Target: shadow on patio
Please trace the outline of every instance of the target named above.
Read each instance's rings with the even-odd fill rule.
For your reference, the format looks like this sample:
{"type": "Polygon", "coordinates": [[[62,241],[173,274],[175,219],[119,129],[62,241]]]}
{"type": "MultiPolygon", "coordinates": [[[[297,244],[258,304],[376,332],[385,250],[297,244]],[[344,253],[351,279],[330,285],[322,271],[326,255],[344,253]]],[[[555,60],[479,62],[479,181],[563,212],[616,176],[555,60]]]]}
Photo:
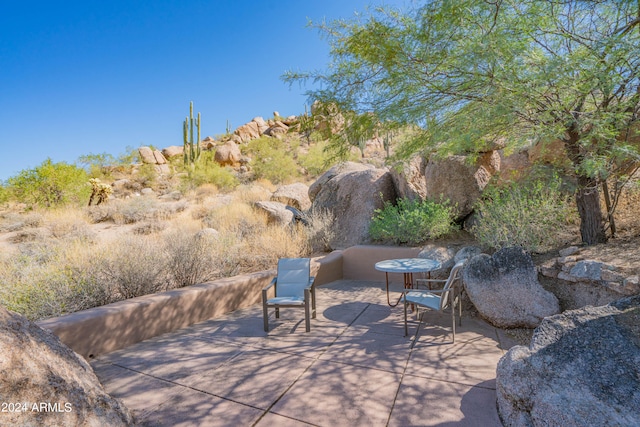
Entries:
{"type": "MultiPolygon", "coordinates": [[[[478,319],[465,318],[456,335],[456,343],[451,345],[450,317],[427,313],[417,336],[404,337],[402,307],[388,307],[383,283],[378,282],[341,280],[317,288],[318,318],[311,321],[311,333],[305,333],[302,309],[281,309],[281,319],[269,318],[272,330],[267,334],[262,329],[262,309],[260,304],[151,339],[100,357],[91,363],[109,394],[122,399],[144,425],[218,426],[237,425],[405,426],[410,425],[501,425],[496,411],[495,368],[504,351],[498,331],[478,319]]],[[[416,332],[417,320],[410,320],[410,335],[416,332]]]]}

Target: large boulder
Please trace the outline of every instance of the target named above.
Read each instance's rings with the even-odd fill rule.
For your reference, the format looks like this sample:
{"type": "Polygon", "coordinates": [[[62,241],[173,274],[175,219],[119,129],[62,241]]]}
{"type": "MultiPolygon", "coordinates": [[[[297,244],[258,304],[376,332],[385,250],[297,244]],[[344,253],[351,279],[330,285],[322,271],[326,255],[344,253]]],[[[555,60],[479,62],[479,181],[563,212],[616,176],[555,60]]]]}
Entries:
{"type": "Polygon", "coordinates": [[[499,156],[483,156],[474,164],[469,164],[467,156],[456,155],[441,159],[431,158],[425,169],[426,189],[426,197],[434,201],[447,200],[455,207],[458,221],[463,219],[473,211],[473,207],[492,177],[492,172],[499,164],[499,156]]]}
{"type": "Polygon", "coordinates": [[[252,121],[239,127],[234,131],[234,135],[238,136],[242,143],[246,143],[254,139],[259,138],[261,134],[259,125],[256,121],[252,121]]]}
{"type": "Polygon", "coordinates": [[[496,388],[499,414],[505,426],[639,426],[640,420],[640,295],[626,298],[601,307],[587,307],[546,318],[536,330],[529,347],[517,346],[510,349],[500,361],[497,368],[496,388]]]}
{"type": "Polygon", "coordinates": [[[311,206],[311,201],[309,198],[308,193],[309,187],[302,183],[292,183],[294,184],[285,185],[278,187],[272,195],[271,200],[283,203],[290,206],[294,207],[299,210],[304,211],[308,210],[311,206]]]}
{"type": "Polygon", "coordinates": [[[406,198],[412,200],[421,199],[425,199],[427,194],[427,189],[425,177],[426,160],[422,155],[418,155],[411,158],[407,163],[399,165],[391,169],[391,174],[399,197],[406,198]]]}
{"type": "Polygon", "coordinates": [[[392,201],[396,199],[396,193],[390,173],[387,169],[368,169],[358,171],[341,173],[326,181],[315,196],[312,205],[312,212],[326,210],[332,213],[335,219],[334,226],[334,234],[329,244],[334,249],[338,249],[369,242],[369,225],[375,210],[383,208],[385,201],[392,201]]]}
{"type": "Polygon", "coordinates": [[[323,174],[313,183],[309,187],[308,195],[311,201],[313,201],[324,185],[329,181],[338,175],[343,173],[367,170],[373,169],[375,168],[371,165],[349,161],[341,163],[332,167],[323,174]]]}
{"type": "Polygon", "coordinates": [[[427,244],[416,257],[435,260],[440,262],[440,268],[431,272],[429,276],[433,279],[447,279],[451,270],[454,265],[454,258],[456,254],[456,250],[450,247],[446,247],[434,244],[427,244]]]}
{"type": "Polygon", "coordinates": [[[533,328],[538,326],[543,318],[559,313],[559,303],[556,297],[541,286],[538,280],[537,271],[532,259],[522,248],[514,247],[501,249],[492,256],[481,254],[468,260],[463,270],[463,278],[465,289],[470,299],[482,317],[495,326],[502,328],[513,328],[518,327],[533,328]]]}
{"type": "Polygon", "coordinates": [[[156,164],[156,159],[154,155],[154,152],[150,147],[144,146],[138,148],[138,152],[140,156],[142,163],[149,164],[156,164]]]}
{"type": "Polygon", "coordinates": [[[159,165],[162,165],[167,163],[166,159],[163,155],[159,150],[155,150],[154,149],[153,154],[155,161],[155,163],[159,165]]]}
{"type": "Polygon", "coordinates": [[[229,166],[236,167],[240,165],[242,159],[242,155],[240,150],[236,143],[232,141],[229,141],[224,144],[218,147],[217,148],[214,155],[214,161],[222,166],[229,166]]]}
{"type": "Polygon", "coordinates": [[[183,156],[184,152],[184,146],[177,146],[173,145],[175,146],[170,146],[163,149],[162,152],[165,158],[171,158],[179,156],[183,156]]]}
{"type": "Polygon", "coordinates": [[[294,215],[293,212],[287,209],[285,204],[273,201],[259,201],[254,203],[254,207],[259,211],[266,212],[268,224],[275,224],[284,226],[292,223],[294,219],[294,215]]]}
{"type": "Polygon", "coordinates": [[[258,116],[258,117],[253,118],[252,120],[256,125],[260,134],[264,134],[269,127],[269,126],[263,117],[258,116]]]}
{"type": "Polygon", "coordinates": [[[264,131],[264,134],[268,136],[276,137],[280,137],[288,132],[289,127],[281,121],[280,122],[279,120],[274,122],[274,124],[264,131]]]}
{"type": "Polygon", "coordinates": [[[125,426],[133,424],[132,415],[123,404],[106,393],[89,364],[77,354],[63,344],[56,336],[23,317],[0,306],[0,400],[4,406],[0,415],[0,425],[39,426],[125,426]]]}

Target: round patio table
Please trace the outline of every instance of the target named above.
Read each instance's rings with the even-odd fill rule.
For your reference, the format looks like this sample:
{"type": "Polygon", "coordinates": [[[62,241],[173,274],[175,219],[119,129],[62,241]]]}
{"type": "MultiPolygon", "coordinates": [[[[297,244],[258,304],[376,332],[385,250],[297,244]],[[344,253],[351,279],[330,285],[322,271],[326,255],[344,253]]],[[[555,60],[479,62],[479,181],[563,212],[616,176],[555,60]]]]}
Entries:
{"type": "Polygon", "coordinates": [[[390,302],[389,291],[389,284],[388,273],[402,273],[404,280],[404,289],[413,289],[413,273],[428,273],[430,279],[430,272],[438,269],[442,266],[438,261],[426,258],[405,258],[403,259],[391,259],[378,262],[374,265],[376,270],[385,272],[386,282],[387,301],[389,306],[393,307],[397,306],[402,298],[402,294],[394,305],[390,302]]]}

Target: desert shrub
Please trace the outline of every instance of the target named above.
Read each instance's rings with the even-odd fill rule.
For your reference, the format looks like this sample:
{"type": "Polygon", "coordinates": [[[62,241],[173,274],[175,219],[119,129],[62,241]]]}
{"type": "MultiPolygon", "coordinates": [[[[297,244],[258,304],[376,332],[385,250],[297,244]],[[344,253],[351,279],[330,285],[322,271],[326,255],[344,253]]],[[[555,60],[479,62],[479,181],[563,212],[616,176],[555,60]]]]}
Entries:
{"type": "Polygon", "coordinates": [[[251,167],[256,178],[261,178],[266,179],[274,183],[282,183],[296,178],[298,174],[298,167],[292,155],[292,151],[285,145],[283,141],[276,138],[264,137],[250,141],[245,149],[251,158],[251,167]]]}
{"type": "Polygon", "coordinates": [[[520,183],[512,183],[501,187],[488,190],[476,207],[478,218],[477,224],[470,230],[479,242],[496,249],[511,246],[519,246],[530,252],[540,252],[561,244],[562,235],[568,223],[575,214],[569,195],[561,191],[561,181],[557,178],[520,183]]]}
{"type": "Polygon", "coordinates": [[[320,142],[309,147],[306,153],[298,155],[298,161],[311,177],[316,177],[323,173],[329,167],[330,157],[326,150],[327,142],[320,142]]]}
{"type": "Polygon", "coordinates": [[[21,214],[17,212],[8,212],[0,216],[0,231],[5,232],[12,232],[21,230],[25,228],[30,228],[39,227],[43,222],[43,215],[37,211],[29,211],[29,212],[21,214]]]}
{"type": "Polygon", "coordinates": [[[111,221],[117,224],[133,224],[143,221],[166,220],[173,218],[177,214],[185,210],[189,204],[185,201],[171,202],[161,202],[157,199],[153,197],[146,197],[142,196],[123,200],[113,200],[106,204],[90,206],[85,211],[86,215],[92,223],[106,222],[111,221]]]}
{"type": "Polygon", "coordinates": [[[158,181],[158,174],[156,170],[156,165],[150,164],[143,164],[138,167],[137,172],[134,178],[142,187],[154,188],[158,181]]]}
{"type": "Polygon", "coordinates": [[[96,260],[96,265],[100,272],[103,279],[111,283],[118,299],[126,299],[157,292],[167,289],[166,260],[161,242],[145,236],[124,236],[106,247],[100,258],[96,260]]]}
{"type": "Polygon", "coordinates": [[[51,233],[52,237],[69,240],[82,240],[88,242],[94,242],[96,238],[96,234],[85,221],[70,217],[68,218],[60,218],[54,221],[48,222],[46,227],[51,233]]]}
{"type": "Polygon", "coordinates": [[[88,200],[91,190],[87,184],[88,178],[86,172],[82,169],[64,162],[54,163],[48,159],[33,169],[23,170],[18,175],[11,177],[7,180],[8,189],[16,200],[35,206],[49,207],[70,204],[81,205],[88,200]]]}
{"type": "Polygon", "coordinates": [[[180,229],[176,229],[165,236],[164,246],[166,254],[167,266],[172,283],[172,287],[183,287],[205,282],[215,278],[215,256],[218,244],[217,238],[209,235],[194,233],[188,230],[180,229]]]}
{"type": "Polygon", "coordinates": [[[10,199],[11,194],[8,188],[0,182],[0,204],[2,204],[7,203],[10,199]]]}
{"type": "Polygon", "coordinates": [[[195,165],[194,169],[189,171],[187,175],[183,177],[183,183],[189,188],[197,188],[202,185],[207,184],[213,184],[218,188],[225,191],[232,190],[238,186],[239,182],[231,168],[221,166],[213,160],[214,151],[205,151],[201,156],[199,161],[195,165]]]}
{"type": "Polygon", "coordinates": [[[105,181],[109,181],[112,179],[111,174],[111,170],[118,162],[114,156],[105,152],[104,153],[83,155],[77,159],[77,163],[83,166],[90,178],[98,178],[105,181]]]}
{"type": "Polygon", "coordinates": [[[397,200],[396,206],[386,200],[382,209],[376,209],[370,225],[369,232],[371,239],[396,243],[403,243],[416,244],[445,235],[455,229],[454,221],[454,209],[447,203],[438,203],[428,200],[411,200],[402,198],[397,200]]]}
{"type": "Polygon", "coordinates": [[[308,223],[305,228],[309,248],[311,252],[324,252],[332,250],[330,243],[335,236],[335,231],[333,225],[335,220],[334,215],[328,210],[324,209],[310,210],[306,215],[306,219],[308,223]]]}
{"type": "Polygon", "coordinates": [[[99,272],[95,267],[95,252],[82,241],[49,242],[45,244],[34,243],[22,246],[18,254],[0,259],[0,303],[32,320],[40,320],[106,304],[112,302],[112,291],[109,283],[99,279],[99,272]]]}
{"type": "Polygon", "coordinates": [[[146,222],[143,222],[133,227],[132,230],[133,234],[140,235],[148,235],[160,232],[164,230],[168,227],[167,223],[162,221],[150,221],[146,222]]]}

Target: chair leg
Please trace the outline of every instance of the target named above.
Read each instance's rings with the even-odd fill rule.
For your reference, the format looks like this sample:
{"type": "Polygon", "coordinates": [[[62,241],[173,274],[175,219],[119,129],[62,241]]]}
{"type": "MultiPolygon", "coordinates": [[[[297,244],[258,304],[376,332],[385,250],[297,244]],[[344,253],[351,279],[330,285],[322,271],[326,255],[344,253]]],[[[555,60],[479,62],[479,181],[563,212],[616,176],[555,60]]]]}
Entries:
{"type": "Polygon", "coordinates": [[[404,326],[405,332],[404,337],[408,336],[408,332],[407,317],[407,305],[406,296],[403,302],[404,302],[404,326]]]}
{"type": "Polygon", "coordinates": [[[309,291],[305,289],[305,326],[306,332],[310,332],[310,295],[309,291]]]}
{"type": "Polygon", "coordinates": [[[262,295],[263,301],[263,315],[264,331],[267,332],[269,331],[268,314],[267,300],[266,295],[266,291],[263,290],[263,297],[262,295]]]}
{"type": "Polygon", "coordinates": [[[455,306],[454,304],[451,308],[452,318],[452,327],[453,339],[453,343],[455,343],[455,326],[456,328],[455,321],[455,306]]]}
{"type": "Polygon", "coordinates": [[[311,292],[312,311],[312,318],[316,319],[316,300],[315,287],[312,287],[311,292]]]}
{"type": "Polygon", "coordinates": [[[279,309],[280,310],[278,306],[276,306],[275,309],[275,317],[278,318],[280,317],[280,313],[279,309]]]}

